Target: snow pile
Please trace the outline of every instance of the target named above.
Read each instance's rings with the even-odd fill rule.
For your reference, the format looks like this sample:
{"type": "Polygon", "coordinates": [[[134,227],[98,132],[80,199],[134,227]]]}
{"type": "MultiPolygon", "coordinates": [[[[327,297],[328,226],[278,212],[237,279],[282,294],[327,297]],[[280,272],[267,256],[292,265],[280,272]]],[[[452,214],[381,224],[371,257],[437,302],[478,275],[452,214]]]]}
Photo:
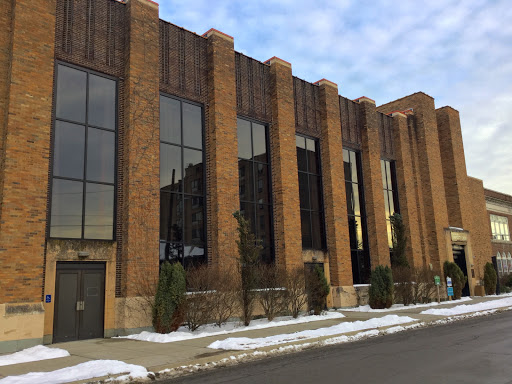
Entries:
{"type": "Polygon", "coordinates": [[[50,348],[40,345],[39,345],[8,355],[0,356],[0,366],[30,362],[42,360],[71,356],[66,350],[57,348],[50,348]]]}
{"type": "Polygon", "coordinates": [[[463,297],[463,298],[449,302],[441,302],[441,304],[435,302],[424,304],[415,304],[417,305],[412,304],[405,306],[402,304],[393,304],[390,308],[382,309],[373,309],[368,305],[361,306],[353,308],[343,309],[343,311],[352,312],[387,312],[401,310],[409,310],[417,308],[429,307],[441,305],[446,304],[451,304],[461,302],[469,301],[473,300],[469,297],[463,297]]]}
{"type": "Polygon", "coordinates": [[[53,384],[66,383],[74,381],[85,380],[97,377],[127,373],[124,376],[116,378],[116,380],[123,380],[147,377],[148,372],[144,367],[130,364],[115,360],[97,360],[90,361],[73,366],[49,372],[32,372],[18,376],[9,376],[0,380],[0,384],[53,384]]]}
{"type": "Polygon", "coordinates": [[[409,317],[400,317],[396,315],[388,315],[381,318],[370,319],[365,321],[345,322],[329,327],[321,328],[314,330],[308,330],[287,334],[283,334],[259,338],[247,338],[243,337],[237,338],[231,338],[216,341],[209,345],[208,348],[216,349],[235,350],[247,350],[287,343],[303,340],[340,334],[362,330],[407,323],[417,321],[409,317]]]}
{"type": "Polygon", "coordinates": [[[145,331],[137,334],[121,337],[136,340],[163,343],[167,343],[191,339],[227,334],[237,332],[289,325],[305,323],[316,321],[338,319],[345,317],[344,315],[338,312],[329,311],[325,312],[318,316],[301,316],[296,319],[290,316],[279,317],[270,322],[266,319],[261,319],[253,320],[249,326],[244,326],[239,322],[230,322],[225,324],[221,327],[211,324],[206,325],[193,332],[189,331],[186,327],[180,327],[177,331],[166,334],[162,334],[145,331]]]}
{"type": "Polygon", "coordinates": [[[462,305],[456,306],[452,308],[434,309],[425,310],[420,314],[438,315],[445,316],[450,316],[468,313],[472,312],[483,311],[505,307],[512,306],[512,297],[508,297],[503,299],[484,302],[479,303],[471,305],[462,305]]]}

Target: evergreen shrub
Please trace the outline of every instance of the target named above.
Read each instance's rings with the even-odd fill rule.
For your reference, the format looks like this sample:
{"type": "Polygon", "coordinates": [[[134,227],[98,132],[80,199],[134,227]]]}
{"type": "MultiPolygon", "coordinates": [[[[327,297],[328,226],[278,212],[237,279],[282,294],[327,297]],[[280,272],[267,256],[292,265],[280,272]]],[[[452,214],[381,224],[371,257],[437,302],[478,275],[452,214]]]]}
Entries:
{"type": "Polygon", "coordinates": [[[492,295],[496,294],[497,276],[496,272],[492,263],[489,262],[485,264],[484,269],[484,284],[486,295],[492,295]]]}
{"type": "Polygon", "coordinates": [[[153,325],[157,333],[168,333],[177,330],[183,321],[184,316],[183,307],[186,289],[186,285],[185,272],[181,264],[177,263],[171,264],[165,261],[162,265],[153,309],[153,325]]]}
{"type": "Polygon", "coordinates": [[[462,291],[467,281],[467,277],[463,273],[459,266],[453,262],[445,261],[443,268],[445,277],[450,277],[452,280],[453,289],[454,293],[454,299],[460,299],[462,295],[462,291]]]}
{"type": "Polygon", "coordinates": [[[394,290],[392,272],[388,266],[384,266],[378,265],[371,274],[371,282],[369,290],[369,303],[371,308],[378,309],[389,308],[393,303],[393,288],[394,290]]]}

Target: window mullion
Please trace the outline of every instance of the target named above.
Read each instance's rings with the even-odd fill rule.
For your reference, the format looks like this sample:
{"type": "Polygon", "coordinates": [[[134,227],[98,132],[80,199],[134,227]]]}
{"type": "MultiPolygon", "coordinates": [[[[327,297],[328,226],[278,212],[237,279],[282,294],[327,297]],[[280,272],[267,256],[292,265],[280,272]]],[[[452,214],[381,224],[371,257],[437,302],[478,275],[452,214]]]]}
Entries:
{"type": "Polygon", "coordinates": [[[86,102],[85,111],[85,138],[84,145],[85,143],[84,154],[84,170],[82,184],[83,182],[83,193],[82,214],[82,227],[81,238],[84,239],[85,235],[85,217],[87,185],[86,181],[87,177],[87,172],[88,134],[88,117],[89,95],[89,74],[90,73],[86,72],[86,97],[85,104],[86,102]]]}

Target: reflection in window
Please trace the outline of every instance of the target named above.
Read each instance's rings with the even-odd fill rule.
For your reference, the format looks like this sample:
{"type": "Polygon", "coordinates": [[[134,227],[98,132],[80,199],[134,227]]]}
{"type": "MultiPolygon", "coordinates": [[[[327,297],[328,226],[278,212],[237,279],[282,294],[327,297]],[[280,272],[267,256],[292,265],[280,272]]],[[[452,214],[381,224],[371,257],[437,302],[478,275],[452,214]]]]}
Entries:
{"type": "Polygon", "coordinates": [[[370,275],[370,261],[369,254],[367,250],[367,241],[366,222],[363,195],[363,186],[361,180],[361,174],[362,174],[359,154],[351,150],[343,149],[344,170],[347,208],[349,233],[352,263],[352,272],[354,284],[361,284],[368,283],[370,275]]]}
{"type": "Polygon", "coordinates": [[[490,216],[492,235],[492,239],[497,240],[510,241],[510,236],[508,223],[508,219],[507,217],[495,215],[491,214],[490,216]]]}
{"type": "Polygon", "coordinates": [[[206,262],[204,229],[206,222],[204,218],[204,205],[205,191],[203,187],[203,178],[204,170],[202,108],[194,104],[161,95],[160,100],[160,261],[180,262],[187,268],[193,265],[206,262]]]}
{"type": "Polygon", "coordinates": [[[326,249],[326,244],[322,195],[322,189],[319,158],[320,154],[318,141],[308,138],[302,136],[296,135],[296,142],[298,169],[299,191],[301,218],[302,247],[308,249],[326,249]]]}
{"type": "Polygon", "coordinates": [[[117,88],[116,81],[92,73],[88,71],[74,68],[59,64],[57,68],[56,95],[52,173],[52,186],[50,228],[50,237],[59,238],[94,239],[112,240],[114,236],[114,215],[116,140],[116,98],[117,88]]]}
{"type": "Polygon", "coordinates": [[[385,211],[387,228],[388,240],[388,244],[390,249],[390,253],[392,252],[393,244],[392,239],[391,216],[395,213],[399,213],[398,204],[396,181],[395,163],[387,160],[381,160],[381,168],[383,187],[385,211]]]}
{"type": "Polygon", "coordinates": [[[240,212],[250,222],[252,231],[261,242],[262,248],[262,261],[271,262],[274,258],[273,244],[272,205],[270,191],[270,166],[268,160],[268,150],[267,127],[263,125],[238,118],[237,123],[239,186],[240,212]]]}

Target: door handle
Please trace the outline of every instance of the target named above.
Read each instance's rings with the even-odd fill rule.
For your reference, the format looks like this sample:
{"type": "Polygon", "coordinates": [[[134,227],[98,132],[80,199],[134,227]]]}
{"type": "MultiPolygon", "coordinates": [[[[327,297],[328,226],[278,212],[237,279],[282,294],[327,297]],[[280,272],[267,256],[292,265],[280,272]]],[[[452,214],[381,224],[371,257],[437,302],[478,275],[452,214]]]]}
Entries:
{"type": "Polygon", "coordinates": [[[77,301],[76,306],[76,311],[83,311],[85,308],[85,302],[83,301],[77,301]]]}

